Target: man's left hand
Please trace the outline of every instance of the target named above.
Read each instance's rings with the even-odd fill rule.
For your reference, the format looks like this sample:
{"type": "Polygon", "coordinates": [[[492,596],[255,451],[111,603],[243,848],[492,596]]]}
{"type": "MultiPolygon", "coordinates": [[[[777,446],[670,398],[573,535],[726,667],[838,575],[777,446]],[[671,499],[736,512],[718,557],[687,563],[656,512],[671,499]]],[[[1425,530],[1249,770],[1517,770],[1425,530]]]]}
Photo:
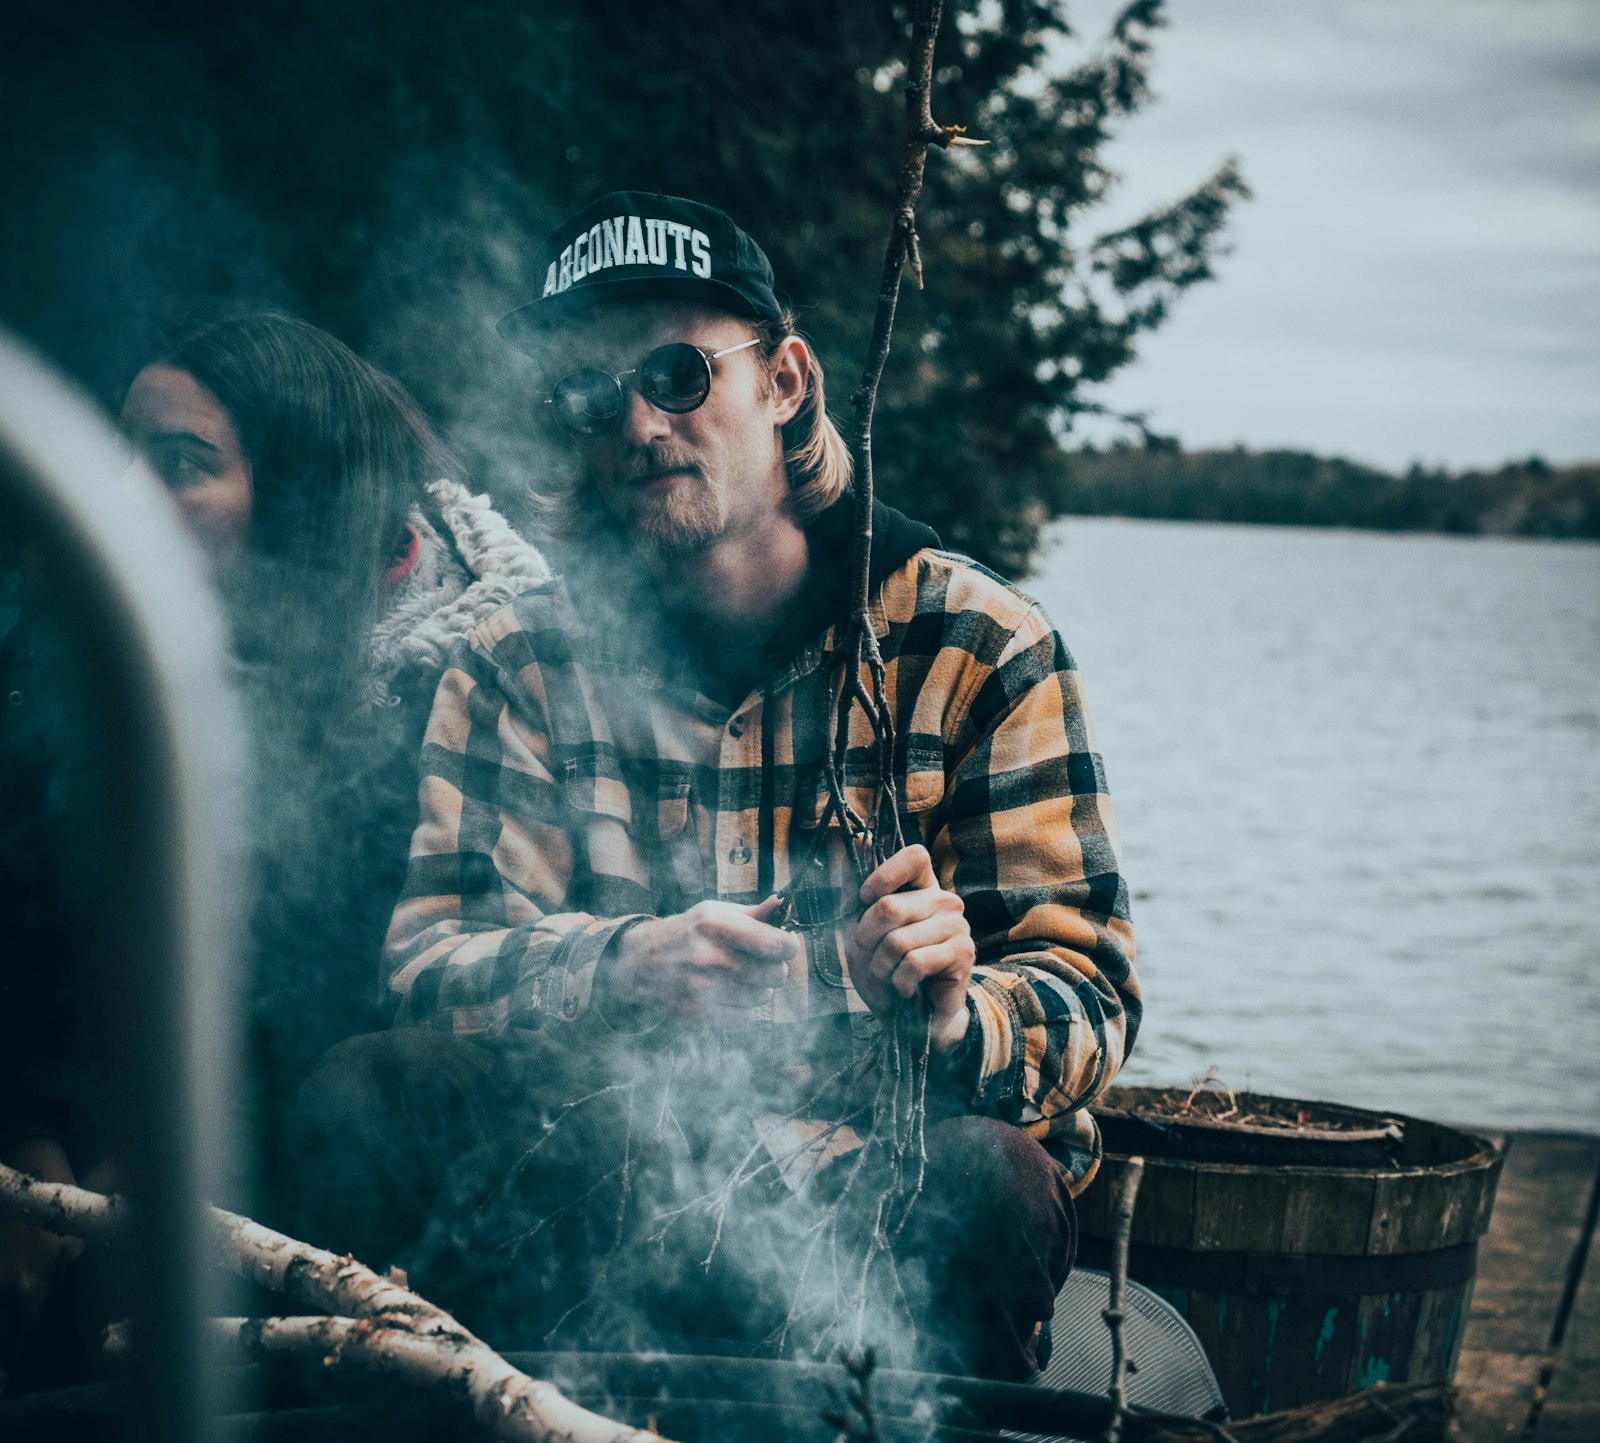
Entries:
{"type": "Polygon", "coordinates": [[[976,954],[961,897],[939,885],[927,848],[915,843],[902,849],[879,865],[863,884],[859,895],[866,912],[844,932],[845,951],[853,986],[874,1013],[885,1017],[920,991],[929,1009],[932,1043],[935,1051],[946,1052],[962,1039],[970,1022],[965,1000],[976,954]]]}

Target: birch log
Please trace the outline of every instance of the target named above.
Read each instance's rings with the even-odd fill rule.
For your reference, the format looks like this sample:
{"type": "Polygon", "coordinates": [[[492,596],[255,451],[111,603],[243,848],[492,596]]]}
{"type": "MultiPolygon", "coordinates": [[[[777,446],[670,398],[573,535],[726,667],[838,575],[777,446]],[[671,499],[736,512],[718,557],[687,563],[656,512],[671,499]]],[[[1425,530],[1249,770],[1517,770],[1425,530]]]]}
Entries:
{"type": "MultiPolygon", "coordinates": [[[[224,1320],[243,1345],[260,1353],[292,1351],[332,1362],[346,1360],[416,1385],[466,1395],[476,1422],[490,1436],[513,1443],[661,1443],[660,1437],[581,1409],[548,1384],[523,1375],[444,1310],[349,1258],[332,1254],[216,1207],[209,1211],[225,1260],[235,1271],[308,1306],[351,1318],[224,1320]]],[[[0,1164],[0,1214],[59,1233],[111,1244],[125,1225],[129,1207],[120,1197],[44,1182],[0,1164]]]]}

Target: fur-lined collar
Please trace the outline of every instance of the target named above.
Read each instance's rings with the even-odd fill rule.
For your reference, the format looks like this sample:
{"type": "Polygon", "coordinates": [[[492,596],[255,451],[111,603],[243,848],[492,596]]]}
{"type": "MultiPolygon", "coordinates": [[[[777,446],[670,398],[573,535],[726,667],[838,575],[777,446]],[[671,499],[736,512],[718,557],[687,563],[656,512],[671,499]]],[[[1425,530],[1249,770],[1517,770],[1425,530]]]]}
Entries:
{"type": "Polygon", "coordinates": [[[428,501],[413,507],[407,519],[419,539],[418,559],[389,600],[371,635],[366,699],[373,705],[392,704],[391,685],[403,670],[441,671],[449,646],[504,604],[552,575],[541,551],[513,530],[485,496],[473,496],[457,482],[441,479],[427,485],[428,501]]]}

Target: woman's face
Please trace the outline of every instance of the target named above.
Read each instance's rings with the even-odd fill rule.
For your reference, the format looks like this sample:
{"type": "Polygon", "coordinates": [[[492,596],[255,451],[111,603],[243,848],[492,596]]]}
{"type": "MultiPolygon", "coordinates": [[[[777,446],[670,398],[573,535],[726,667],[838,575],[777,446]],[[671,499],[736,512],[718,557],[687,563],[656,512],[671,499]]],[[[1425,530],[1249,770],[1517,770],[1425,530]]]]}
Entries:
{"type": "Polygon", "coordinates": [[[214,395],[186,371],[160,363],[144,367],[131,384],[120,414],[121,427],[143,459],[172,492],[184,524],[216,564],[229,560],[241,549],[248,529],[252,506],[252,471],[230,416],[214,395]]]}

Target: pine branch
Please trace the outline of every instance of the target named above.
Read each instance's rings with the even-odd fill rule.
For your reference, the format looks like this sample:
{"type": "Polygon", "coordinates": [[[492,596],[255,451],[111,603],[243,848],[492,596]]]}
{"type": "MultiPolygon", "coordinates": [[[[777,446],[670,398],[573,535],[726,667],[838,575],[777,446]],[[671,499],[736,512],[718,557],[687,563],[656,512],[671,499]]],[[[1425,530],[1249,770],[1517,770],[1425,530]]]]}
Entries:
{"type": "MultiPolygon", "coordinates": [[[[345,1356],[412,1383],[464,1391],[478,1425],[490,1436],[519,1443],[661,1443],[658,1437],[588,1412],[563,1397],[557,1390],[518,1371],[442,1309],[355,1261],[314,1247],[235,1214],[214,1208],[208,1211],[226,1263],[238,1273],[311,1308],[352,1316],[328,1319],[263,1319],[247,1323],[255,1346],[272,1351],[297,1350],[325,1360],[345,1356]]],[[[68,1185],[46,1183],[0,1164],[0,1214],[51,1230],[113,1245],[126,1227],[128,1204],[116,1195],[101,1195],[68,1185]]]]}

